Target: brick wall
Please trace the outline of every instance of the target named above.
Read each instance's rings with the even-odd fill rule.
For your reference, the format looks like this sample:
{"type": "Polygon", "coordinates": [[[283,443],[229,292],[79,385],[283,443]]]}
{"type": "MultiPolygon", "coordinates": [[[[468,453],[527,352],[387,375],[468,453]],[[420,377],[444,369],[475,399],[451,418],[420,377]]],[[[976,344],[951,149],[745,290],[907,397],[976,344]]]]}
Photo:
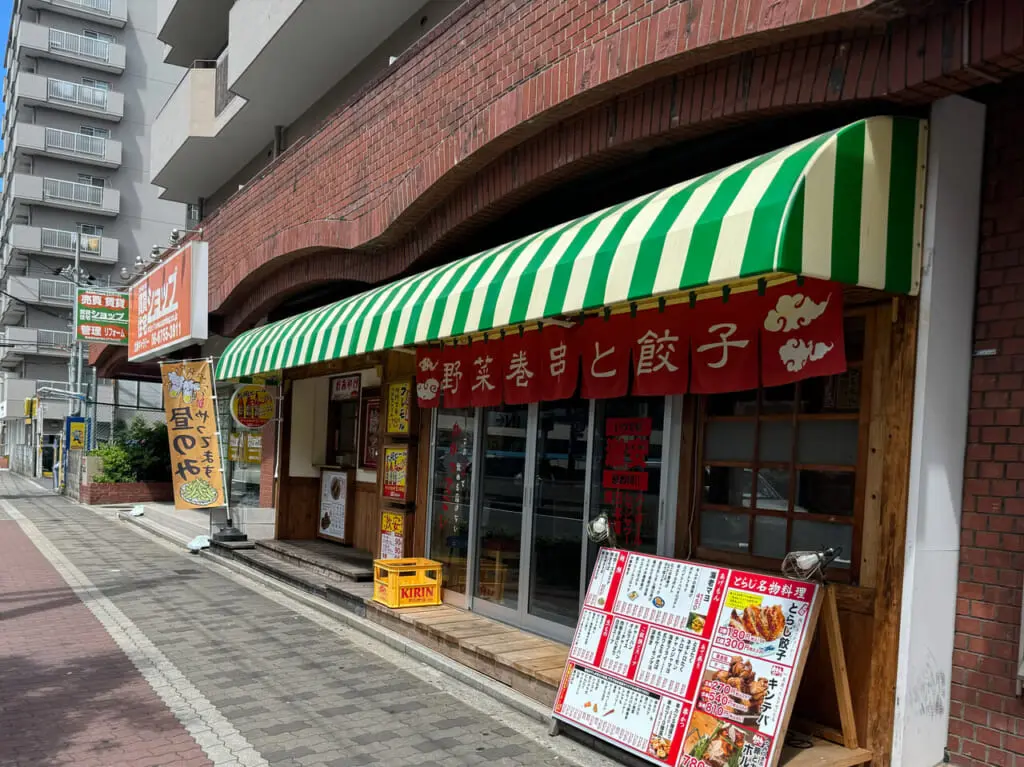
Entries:
{"type": "Polygon", "coordinates": [[[1024,292],[1024,144],[1020,140],[1024,127],[1024,85],[1019,81],[1001,88],[989,101],[979,274],[975,327],[975,350],[995,350],[995,355],[974,358],[965,480],[949,745],[952,763],[966,767],[1024,766],[1024,702],[1015,695],[1024,556],[1024,292]]]}
{"type": "MultiPolygon", "coordinates": [[[[228,315],[223,332],[232,336],[290,290],[328,279],[385,280],[409,267],[415,258],[474,216],[493,214],[497,204],[531,192],[529,186],[563,168],[583,168],[642,140],[682,140],[681,129],[713,128],[752,115],[809,105],[876,98],[922,102],[972,85],[958,46],[962,19],[959,7],[921,20],[896,20],[880,31],[872,2],[709,0],[703,3],[672,0],[536,0],[528,4],[482,0],[432,34],[326,122],[322,130],[295,146],[203,223],[211,247],[210,306],[215,313],[228,315]],[[861,31],[843,36],[820,34],[824,29],[858,25],[861,31]],[[308,255],[314,250],[329,251],[324,258],[308,255]],[[281,258],[303,252],[303,259],[281,258]]],[[[976,0],[970,5],[977,44],[972,47],[971,66],[1001,74],[1024,63],[1010,54],[1024,49],[1024,25],[1005,23],[1004,0],[976,0]]],[[[886,3],[887,12],[898,11],[900,3],[886,3]]]]}
{"type": "Polygon", "coordinates": [[[81,485],[81,503],[88,505],[126,504],[152,502],[170,502],[174,500],[172,483],[129,483],[107,484],[90,483],[81,485]]]}

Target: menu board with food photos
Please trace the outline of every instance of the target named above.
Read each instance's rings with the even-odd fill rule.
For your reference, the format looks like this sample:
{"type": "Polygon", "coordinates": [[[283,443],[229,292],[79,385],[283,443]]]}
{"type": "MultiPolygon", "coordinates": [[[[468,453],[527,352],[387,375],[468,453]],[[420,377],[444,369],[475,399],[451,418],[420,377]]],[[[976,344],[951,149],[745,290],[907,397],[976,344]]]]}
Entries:
{"type": "Polygon", "coordinates": [[[554,716],[654,763],[687,767],[771,767],[779,763],[785,732],[820,606],[820,586],[812,583],[605,548],[599,552],[555,703],[554,716]]]}

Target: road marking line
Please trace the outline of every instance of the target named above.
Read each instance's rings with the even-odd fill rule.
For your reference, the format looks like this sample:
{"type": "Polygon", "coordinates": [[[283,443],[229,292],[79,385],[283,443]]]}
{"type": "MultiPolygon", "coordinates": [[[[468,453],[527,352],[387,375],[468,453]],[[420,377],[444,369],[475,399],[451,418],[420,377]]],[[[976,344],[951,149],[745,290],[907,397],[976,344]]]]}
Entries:
{"type": "Polygon", "coordinates": [[[268,763],[247,740],[122,611],[118,608],[75,566],[58,550],[34,524],[6,500],[0,498],[0,506],[22,530],[101,624],[207,756],[218,767],[270,767],[268,763]]]}

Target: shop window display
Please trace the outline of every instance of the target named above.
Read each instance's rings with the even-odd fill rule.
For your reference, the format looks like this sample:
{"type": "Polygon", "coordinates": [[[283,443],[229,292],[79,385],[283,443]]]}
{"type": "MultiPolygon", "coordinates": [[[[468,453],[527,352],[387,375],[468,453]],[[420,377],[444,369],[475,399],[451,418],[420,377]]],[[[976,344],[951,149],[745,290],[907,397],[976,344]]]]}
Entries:
{"type": "Polygon", "coordinates": [[[863,373],[866,333],[864,316],[848,316],[845,323],[848,370],[843,374],[806,380],[788,386],[704,397],[703,403],[700,483],[697,514],[699,553],[704,558],[752,566],[776,566],[789,550],[815,550],[827,545],[843,549],[833,566],[856,579],[856,551],[854,530],[858,528],[860,509],[857,490],[858,466],[862,449],[862,414],[867,393],[863,373]]]}

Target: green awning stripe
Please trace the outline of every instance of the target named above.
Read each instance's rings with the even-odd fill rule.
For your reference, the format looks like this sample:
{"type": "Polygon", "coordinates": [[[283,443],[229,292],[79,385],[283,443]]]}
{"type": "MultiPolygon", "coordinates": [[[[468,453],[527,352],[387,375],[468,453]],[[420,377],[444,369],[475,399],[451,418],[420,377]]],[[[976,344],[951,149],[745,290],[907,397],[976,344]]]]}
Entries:
{"type": "Polygon", "coordinates": [[[232,379],[379,350],[444,339],[620,303],[771,273],[799,274],[903,294],[916,295],[919,286],[921,213],[923,196],[925,123],[909,118],[871,118],[606,209],[452,263],[412,275],[312,311],[249,331],[231,342],[218,363],[218,379],[232,379]]]}

